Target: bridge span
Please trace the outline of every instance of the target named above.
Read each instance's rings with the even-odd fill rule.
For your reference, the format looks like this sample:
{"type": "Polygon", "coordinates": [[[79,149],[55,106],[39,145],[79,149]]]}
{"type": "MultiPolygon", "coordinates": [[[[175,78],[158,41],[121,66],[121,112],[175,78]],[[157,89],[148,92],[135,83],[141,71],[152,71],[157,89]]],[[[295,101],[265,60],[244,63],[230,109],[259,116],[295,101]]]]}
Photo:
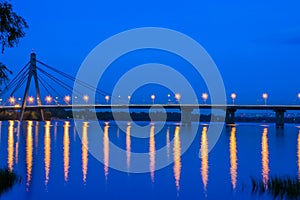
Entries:
{"type": "MultiPolygon", "coordinates": [[[[182,117],[182,123],[188,124],[192,122],[191,115],[194,109],[206,109],[210,110],[213,109],[217,109],[226,111],[226,116],[225,121],[227,125],[235,123],[235,112],[238,110],[268,110],[272,111],[276,113],[276,128],[284,128],[284,113],[289,110],[300,110],[300,105],[232,105],[234,104],[226,105],[222,105],[200,104],[76,104],[70,105],[65,105],[30,105],[26,106],[26,111],[40,110],[51,109],[122,109],[126,110],[133,109],[137,110],[142,109],[164,109],[168,110],[173,109],[178,109],[178,111],[181,111],[182,117]]],[[[22,111],[22,108],[17,106],[0,106],[0,111],[18,110],[22,111]]]]}

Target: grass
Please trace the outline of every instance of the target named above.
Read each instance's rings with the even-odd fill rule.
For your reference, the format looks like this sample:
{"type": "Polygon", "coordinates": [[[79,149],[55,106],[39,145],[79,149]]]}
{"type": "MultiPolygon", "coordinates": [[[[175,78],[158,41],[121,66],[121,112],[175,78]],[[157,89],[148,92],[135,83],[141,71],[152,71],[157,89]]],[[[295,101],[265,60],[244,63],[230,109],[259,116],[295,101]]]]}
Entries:
{"type": "Polygon", "coordinates": [[[21,178],[16,174],[8,169],[4,168],[6,169],[0,169],[0,196],[5,192],[6,192],[13,187],[14,184],[19,183],[21,182],[21,178]]]}
{"type": "Polygon", "coordinates": [[[272,195],[275,200],[275,198],[284,199],[300,199],[300,181],[298,178],[292,177],[270,177],[266,184],[261,180],[257,180],[253,178],[251,179],[252,185],[252,192],[262,194],[267,193],[272,195]]]}

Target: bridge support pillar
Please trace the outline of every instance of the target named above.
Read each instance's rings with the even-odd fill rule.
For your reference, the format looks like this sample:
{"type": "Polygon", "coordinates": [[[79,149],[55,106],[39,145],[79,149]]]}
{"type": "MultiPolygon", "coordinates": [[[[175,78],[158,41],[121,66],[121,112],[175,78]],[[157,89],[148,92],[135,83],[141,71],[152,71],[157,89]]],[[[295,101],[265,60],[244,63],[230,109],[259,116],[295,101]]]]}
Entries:
{"type": "Polygon", "coordinates": [[[227,108],[229,109],[226,109],[226,117],[225,119],[226,125],[233,124],[235,123],[235,115],[236,109],[231,108],[227,108]]]}
{"type": "Polygon", "coordinates": [[[278,109],[274,110],[276,113],[276,128],[284,128],[284,114],[286,110],[282,109],[278,109]]]}
{"type": "Polygon", "coordinates": [[[182,124],[189,125],[191,124],[192,120],[192,113],[193,109],[191,108],[181,108],[181,120],[182,124]]]}

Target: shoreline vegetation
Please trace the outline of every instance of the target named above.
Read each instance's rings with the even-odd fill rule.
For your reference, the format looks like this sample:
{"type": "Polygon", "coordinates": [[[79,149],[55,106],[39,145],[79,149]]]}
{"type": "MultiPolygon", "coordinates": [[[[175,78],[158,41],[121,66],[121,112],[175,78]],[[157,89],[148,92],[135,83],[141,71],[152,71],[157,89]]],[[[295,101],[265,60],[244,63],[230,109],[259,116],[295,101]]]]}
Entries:
{"type": "MultiPolygon", "coordinates": [[[[158,112],[150,112],[142,111],[140,112],[131,112],[130,115],[133,121],[172,121],[177,122],[181,121],[181,112],[170,112],[166,113],[157,111],[158,112]]],[[[87,119],[93,119],[96,114],[88,110],[78,111],[72,112],[71,110],[57,109],[53,109],[49,110],[44,110],[44,116],[46,120],[57,119],[72,119],[75,113],[76,118],[87,119]]],[[[235,116],[235,122],[252,122],[261,123],[259,122],[268,123],[275,123],[276,120],[275,116],[264,114],[246,115],[244,114],[235,116]]],[[[126,121],[131,120],[129,117],[128,112],[118,112],[104,111],[102,112],[96,112],[97,120],[104,121],[108,121],[115,120],[126,121]]],[[[191,122],[211,122],[225,121],[224,116],[220,116],[209,114],[191,114],[191,122]]],[[[16,111],[0,111],[0,120],[19,120],[20,113],[16,111]]],[[[23,115],[25,120],[37,120],[41,119],[40,112],[36,111],[27,112],[23,115]]],[[[290,116],[285,116],[284,121],[286,123],[300,123],[300,115],[288,115],[290,116]]]]}
{"type": "Polygon", "coordinates": [[[266,194],[270,194],[275,199],[279,198],[280,199],[299,199],[300,197],[300,180],[296,177],[287,177],[289,176],[284,177],[280,177],[274,176],[276,177],[270,177],[268,181],[266,182],[260,179],[257,179],[251,178],[252,186],[252,193],[257,193],[260,195],[266,194]]]}
{"type": "Polygon", "coordinates": [[[8,192],[15,184],[20,183],[21,183],[21,177],[19,176],[15,173],[6,168],[2,169],[0,169],[0,198],[3,193],[8,192]]]}

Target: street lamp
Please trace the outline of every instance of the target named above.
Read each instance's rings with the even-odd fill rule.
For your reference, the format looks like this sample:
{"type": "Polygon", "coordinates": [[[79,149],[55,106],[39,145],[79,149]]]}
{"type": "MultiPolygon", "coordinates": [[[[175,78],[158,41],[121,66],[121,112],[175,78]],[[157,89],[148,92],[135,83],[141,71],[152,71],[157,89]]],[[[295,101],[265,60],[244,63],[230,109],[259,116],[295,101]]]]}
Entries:
{"type": "Polygon", "coordinates": [[[10,104],[13,105],[15,103],[16,99],[14,97],[10,97],[9,100],[10,104]]]}
{"type": "Polygon", "coordinates": [[[52,102],[52,97],[49,95],[48,97],[47,95],[45,99],[48,104],[52,102]]]}
{"type": "Polygon", "coordinates": [[[68,95],[64,97],[64,100],[68,105],[71,100],[71,97],[68,95]]]}
{"type": "Polygon", "coordinates": [[[181,94],[177,93],[176,92],[175,97],[176,100],[179,104],[179,102],[181,98],[181,94]]]}
{"type": "Polygon", "coordinates": [[[155,95],[154,94],[151,95],[152,102],[154,105],[155,95]]]}
{"type": "Polygon", "coordinates": [[[83,100],[87,103],[89,99],[89,96],[88,95],[84,95],[83,98],[83,100]]]}
{"type": "Polygon", "coordinates": [[[34,103],[34,97],[30,96],[29,98],[28,96],[28,101],[30,104],[34,103]]]}
{"type": "Polygon", "coordinates": [[[205,105],[208,98],[208,94],[206,93],[202,93],[202,98],[204,102],[205,105]]]}
{"type": "Polygon", "coordinates": [[[236,93],[232,93],[231,96],[232,99],[232,103],[233,105],[236,98],[236,93]]]}
{"type": "Polygon", "coordinates": [[[300,100],[300,93],[298,93],[298,97],[300,100]]]}
{"type": "Polygon", "coordinates": [[[106,94],[105,98],[107,105],[110,97],[107,95],[106,94]]]}
{"type": "Polygon", "coordinates": [[[266,106],[267,103],[268,94],[267,93],[263,93],[262,96],[263,100],[264,98],[265,104],[266,106]]]}

